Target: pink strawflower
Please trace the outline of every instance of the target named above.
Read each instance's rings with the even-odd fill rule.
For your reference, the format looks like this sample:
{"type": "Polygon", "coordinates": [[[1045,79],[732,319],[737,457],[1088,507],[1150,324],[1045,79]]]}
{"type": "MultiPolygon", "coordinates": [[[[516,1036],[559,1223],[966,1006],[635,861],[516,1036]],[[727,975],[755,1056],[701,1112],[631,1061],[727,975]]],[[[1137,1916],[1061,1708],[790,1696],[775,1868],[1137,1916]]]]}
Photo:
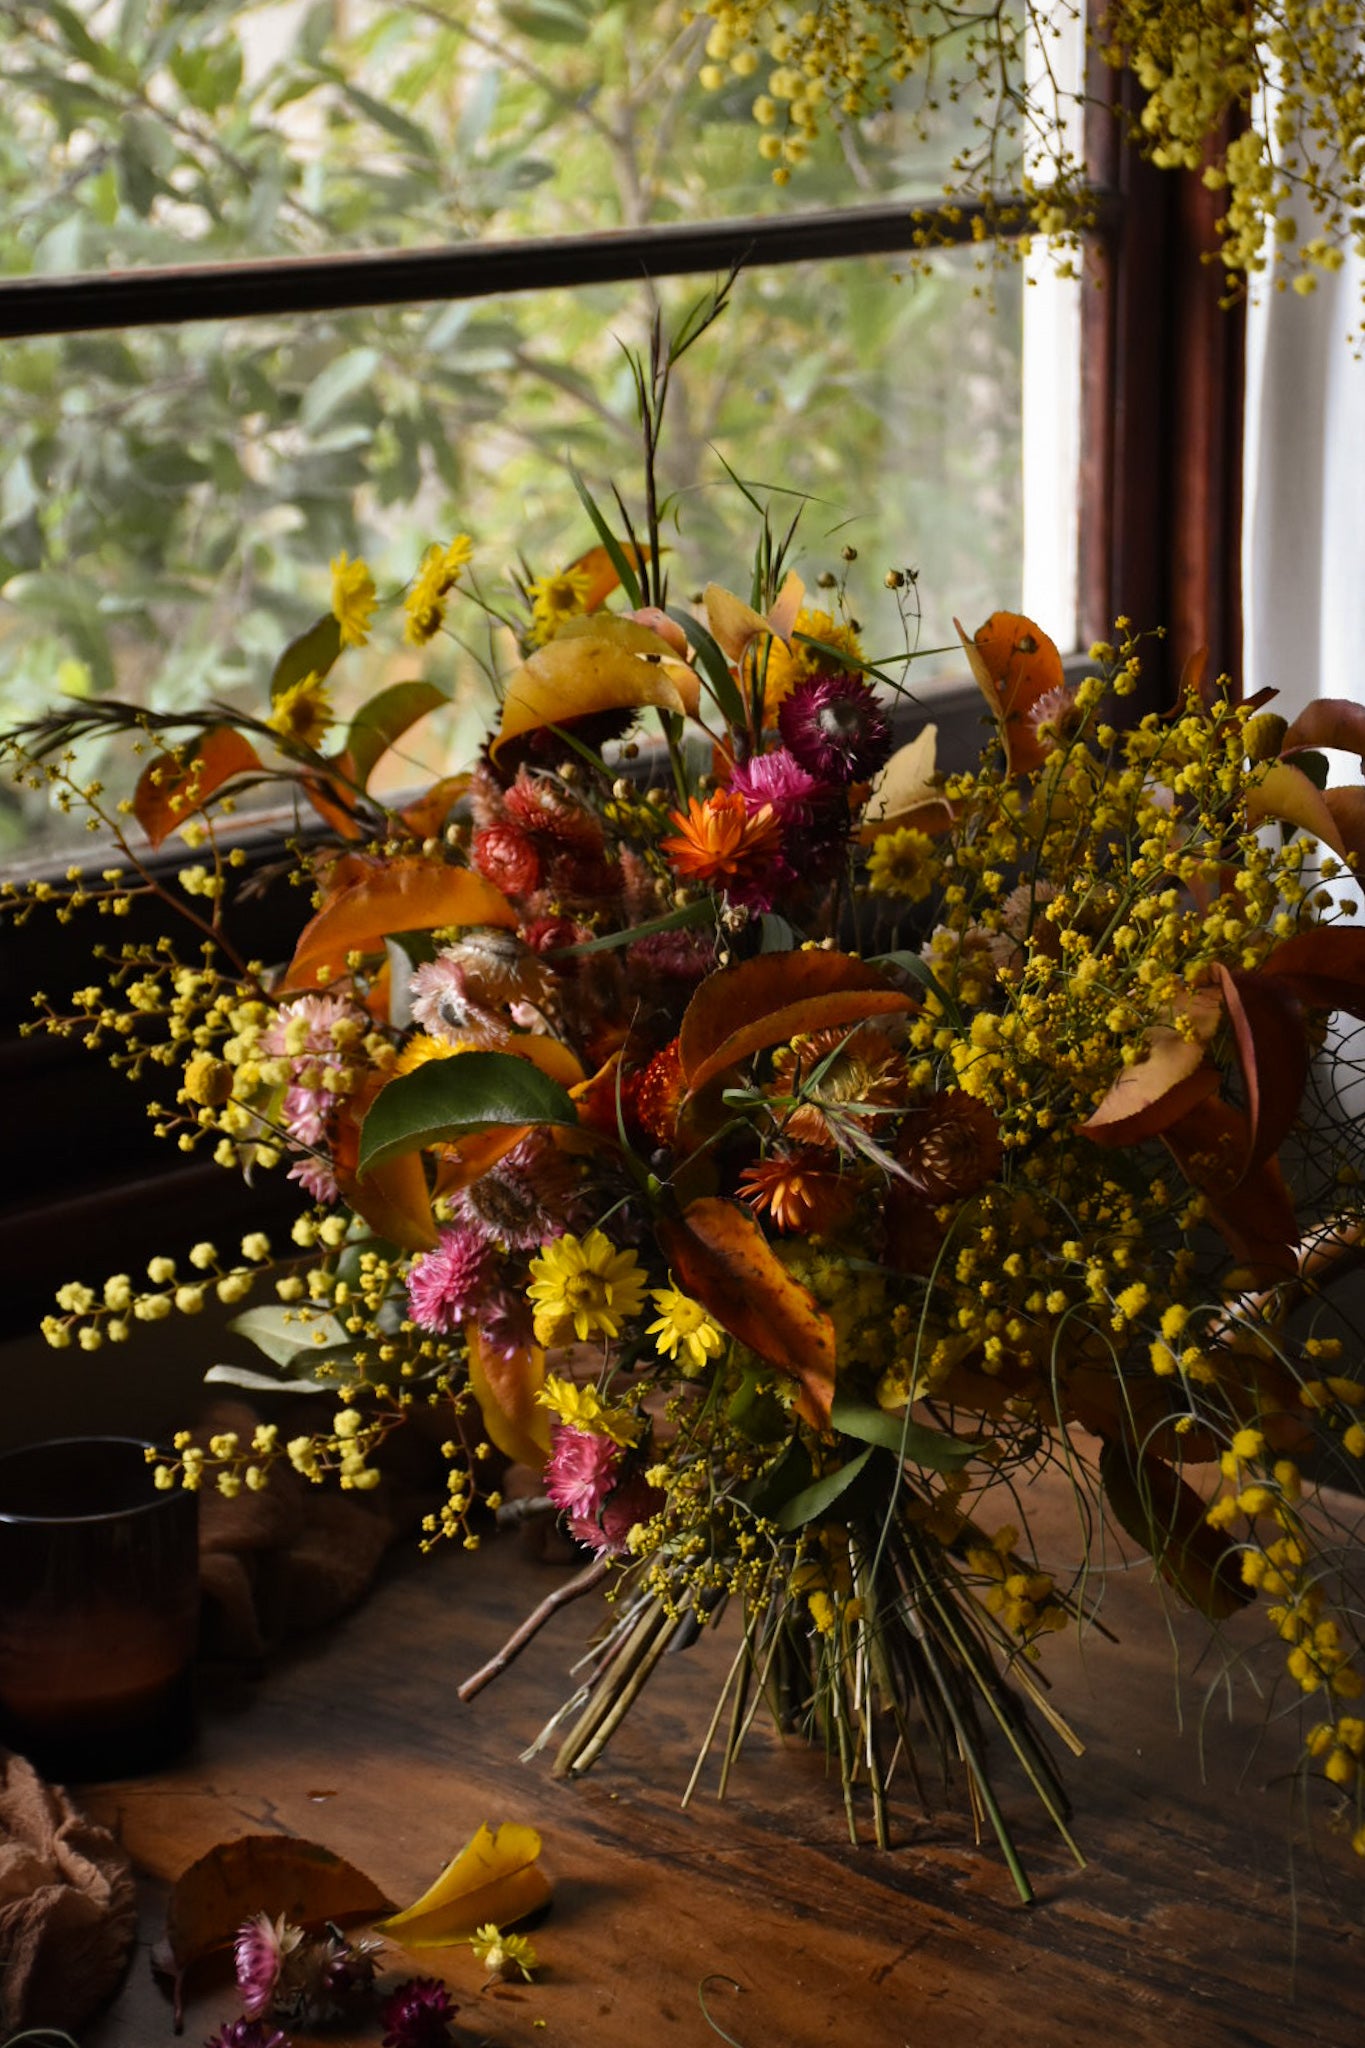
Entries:
{"type": "Polygon", "coordinates": [[[551,1426],[552,1449],[544,1474],[545,1494],[556,1507],[570,1516],[575,1536],[580,1534],[578,1524],[587,1523],[597,1535],[597,1518],[617,1479],[623,1452],[610,1438],[557,1422],[551,1426]]]}
{"type": "Polygon", "coordinates": [[[242,2018],[226,2023],[204,2044],[204,2048],[293,2048],[289,2037],[263,2020],[242,2018]]]}
{"type": "Polygon", "coordinates": [[[447,1334],[464,1321],[490,1279],[497,1257],[488,1238],[466,1225],[442,1229],[436,1249],[417,1255],[408,1274],[408,1291],[411,1316],[422,1329],[447,1334]]]}
{"type": "Polygon", "coordinates": [[[268,2013],[287,1958],[297,1949],[302,1939],[302,1930],[291,1925],[283,1915],[274,1920],[262,1911],[240,1925],[234,1944],[234,1965],[245,2017],[249,2020],[259,2019],[268,2013]]]}
{"type": "Polygon", "coordinates": [[[365,1026],[364,1015],[344,997],[316,994],[302,996],[283,1005],[262,1036],[262,1047],[273,1057],[289,1057],[295,1064],[295,1070],[318,1061],[333,1061],[340,1055],[334,1028],[341,1024],[365,1026]]]}
{"type": "Polygon", "coordinates": [[[287,1177],[300,1184],[315,1202],[331,1206],[340,1200],[340,1190],[332,1167],[324,1160],[309,1157],[290,1168],[287,1177]]]}
{"type": "Polygon", "coordinates": [[[807,826],[813,822],[817,805],[833,793],[830,784],[809,773],[785,747],[756,755],[747,762],[736,765],[730,776],[729,787],[740,794],[751,813],[769,805],[786,832],[792,826],[807,826]]]}
{"type": "Polygon", "coordinates": [[[892,749],[892,730],[883,706],[866,683],[851,674],[817,676],[797,684],[778,709],[778,724],[784,743],[799,764],[823,782],[844,784],[870,779],[886,762],[892,749]]]}
{"type": "Polygon", "coordinates": [[[383,2048],[442,2048],[450,2041],[449,2024],[457,2009],[446,1987],[433,1978],[413,1978],[398,1986],[385,2000],[379,2016],[386,2029],[383,2038],[383,2048]]]}
{"type": "Polygon", "coordinates": [[[493,1049],[504,1046],[511,1034],[503,1020],[471,997],[467,984],[465,966],[456,955],[443,951],[432,961],[419,966],[408,983],[413,1017],[425,1032],[435,1037],[493,1049]]]}
{"type": "Polygon", "coordinates": [[[326,1136],[330,1117],[338,1098],[324,1089],[296,1085],[286,1090],[281,1109],[281,1120],[288,1135],[296,1144],[312,1148],[322,1144],[326,1136]]]}

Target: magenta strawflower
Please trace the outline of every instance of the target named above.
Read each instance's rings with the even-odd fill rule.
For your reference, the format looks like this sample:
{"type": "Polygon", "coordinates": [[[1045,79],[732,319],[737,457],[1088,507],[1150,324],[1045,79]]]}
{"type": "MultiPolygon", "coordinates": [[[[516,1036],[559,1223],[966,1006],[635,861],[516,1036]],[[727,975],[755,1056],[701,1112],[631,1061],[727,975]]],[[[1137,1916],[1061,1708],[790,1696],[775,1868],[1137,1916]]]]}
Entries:
{"type": "Polygon", "coordinates": [[[226,2023],[204,2043],[204,2048],[293,2048],[289,2037],[263,2020],[242,2018],[226,2023]]]}
{"type": "Polygon", "coordinates": [[[858,677],[849,674],[816,676],[797,685],[779,707],[778,722],[783,741],[798,763],[814,776],[828,782],[845,783],[870,779],[886,763],[892,749],[892,731],[886,712],[870,687],[858,677]]]}
{"type": "Polygon", "coordinates": [[[786,747],[756,755],[747,762],[736,765],[730,776],[729,787],[741,795],[751,813],[768,804],[786,832],[792,826],[806,826],[813,822],[817,805],[832,794],[831,785],[808,772],[786,747]]]}
{"type": "Polygon", "coordinates": [[[385,2000],[379,2016],[386,2030],[383,2036],[383,2048],[442,2048],[450,2041],[449,2024],[457,2009],[445,1986],[432,1978],[413,1978],[398,1986],[385,2000]]]}
{"type": "Polygon", "coordinates": [[[438,1247],[415,1258],[407,1279],[412,1320],[425,1330],[449,1334],[465,1320],[492,1277],[497,1256],[489,1238],[465,1224],[441,1230],[438,1247]]]}

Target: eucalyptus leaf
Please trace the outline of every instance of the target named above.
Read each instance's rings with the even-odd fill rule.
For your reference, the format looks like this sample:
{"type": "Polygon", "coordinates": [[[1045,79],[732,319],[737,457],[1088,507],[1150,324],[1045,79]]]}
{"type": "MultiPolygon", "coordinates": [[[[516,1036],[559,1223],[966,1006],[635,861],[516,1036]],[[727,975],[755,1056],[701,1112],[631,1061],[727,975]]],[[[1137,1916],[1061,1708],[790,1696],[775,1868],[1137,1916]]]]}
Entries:
{"type": "Polygon", "coordinates": [[[251,1342],[275,1364],[287,1367],[301,1350],[314,1348],[312,1342],[313,1332],[321,1332],[325,1346],[344,1342],[346,1333],[335,1317],[329,1314],[316,1316],[306,1323],[301,1320],[299,1310],[288,1308],[282,1304],[264,1304],[243,1312],[228,1324],[229,1329],[251,1342]]]}
{"type": "Polygon", "coordinates": [[[883,1447],[907,1461],[944,1473],[958,1470],[976,1454],[977,1446],[945,1433],[916,1423],[905,1416],[890,1415],[871,1403],[864,1403],[836,1393],[830,1410],[833,1428],[865,1444],[883,1447]]]}
{"type": "Polygon", "coordinates": [[[204,1374],[205,1383],[234,1385],[251,1391],[294,1394],[298,1393],[317,1394],[336,1391],[335,1382],[320,1382],[304,1377],[284,1377],[274,1376],[233,1364],[214,1364],[204,1374]]]}
{"type": "Polygon", "coordinates": [[[783,1531],[792,1532],[824,1516],[857,1479],[874,1454],[874,1447],[870,1446],[861,1453],[836,1469],[824,1474],[797,1493],[780,1508],[774,1518],[783,1531]]]}

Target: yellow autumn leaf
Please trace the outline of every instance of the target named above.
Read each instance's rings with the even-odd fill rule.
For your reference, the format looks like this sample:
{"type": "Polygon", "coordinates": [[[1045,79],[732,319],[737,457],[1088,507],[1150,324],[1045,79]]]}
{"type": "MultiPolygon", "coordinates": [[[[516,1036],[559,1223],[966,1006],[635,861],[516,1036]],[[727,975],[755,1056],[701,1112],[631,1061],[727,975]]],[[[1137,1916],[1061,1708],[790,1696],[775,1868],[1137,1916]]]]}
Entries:
{"type": "Polygon", "coordinates": [[[694,714],[700,687],[694,671],[673,658],[665,642],[658,641],[670,658],[655,658],[621,642],[632,637],[617,630],[631,622],[594,620],[595,631],[558,636],[533,652],[506,685],[499,733],[491,748],[494,755],[510,740],[527,733],[604,711],[641,710],[652,706],[679,716],[694,714]]]}
{"type": "Polygon", "coordinates": [[[501,1930],[529,1916],[549,1902],[552,1887],[538,1863],[542,1840],[535,1828],[510,1822],[491,1829],[485,1822],[429,1888],[410,1907],[375,1924],[376,1932],[410,1950],[449,1946],[465,1941],[478,1927],[491,1923],[501,1930]]]}
{"type": "Polygon", "coordinates": [[[953,809],[944,797],[936,773],[937,725],[927,723],[916,737],[894,753],[876,780],[864,811],[860,837],[865,841],[874,840],[884,832],[911,825],[925,830],[945,829],[953,820],[953,809]]]}

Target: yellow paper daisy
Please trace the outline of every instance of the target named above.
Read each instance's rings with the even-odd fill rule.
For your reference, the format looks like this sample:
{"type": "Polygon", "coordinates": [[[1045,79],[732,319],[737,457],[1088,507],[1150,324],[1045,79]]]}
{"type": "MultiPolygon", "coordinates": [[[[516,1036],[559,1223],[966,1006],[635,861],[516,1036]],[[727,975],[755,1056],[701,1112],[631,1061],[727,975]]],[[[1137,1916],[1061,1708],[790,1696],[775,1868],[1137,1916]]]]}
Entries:
{"type": "Polygon", "coordinates": [[[588,1342],[597,1337],[613,1339],[619,1336],[624,1322],[641,1312],[645,1296],[645,1276],[633,1251],[618,1251],[600,1230],[593,1228],[581,1240],[569,1233],[542,1248],[541,1256],[530,1260],[531,1283],[527,1291],[533,1309],[536,1342],[544,1346],[570,1341],[588,1342]]]}
{"type": "Polygon", "coordinates": [[[341,630],[340,637],[342,646],[363,646],[368,641],[370,620],[378,601],[372,574],[362,558],[352,562],[344,550],[331,561],[332,587],[332,610],[341,630]]]}
{"type": "Polygon", "coordinates": [[[724,1344],[724,1335],[701,1305],[677,1289],[671,1287],[654,1290],[651,1298],[659,1314],[657,1320],[648,1326],[648,1334],[654,1336],[659,1352],[676,1358],[682,1370],[688,1373],[700,1373],[709,1360],[719,1354],[724,1344]]]}

